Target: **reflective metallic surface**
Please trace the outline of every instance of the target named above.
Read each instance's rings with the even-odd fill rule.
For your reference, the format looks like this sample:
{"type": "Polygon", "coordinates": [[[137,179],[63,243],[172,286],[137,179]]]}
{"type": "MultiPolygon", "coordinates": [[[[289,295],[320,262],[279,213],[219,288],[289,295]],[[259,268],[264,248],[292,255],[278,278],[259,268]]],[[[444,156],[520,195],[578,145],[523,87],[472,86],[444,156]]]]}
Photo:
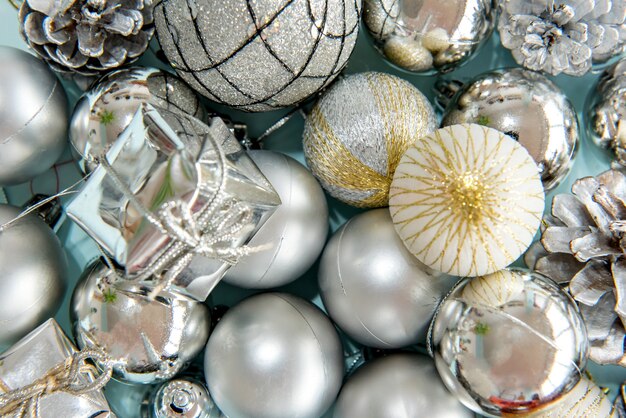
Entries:
{"type": "Polygon", "coordinates": [[[418,417],[439,418],[470,418],[474,416],[471,411],[462,406],[454,396],[447,391],[436,371],[433,361],[426,356],[417,354],[394,354],[362,365],[348,380],[339,396],[333,418],[414,418],[418,417]]]}
{"type": "Polygon", "coordinates": [[[26,52],[10,47],[0,46],[0,121],[0,186],[13,185],[27,181],[48,170],[62,154],[66,144],[68,120],[67,98],[62,85],[45,63],[26,52]]]}
{"type": "Polygon", "coordinates": [[[331,322],[317,307],[297,297],[279,293],[269,293],[251,297],[230,309],[216,327],[207,345],[205,356],[205,374],[210,392],[217,405],[226,416],[241,418],[319,418],[331,404],[340,390],[344,372],[342,346],[336,331],[331,322]]]}
{"type": "Polygon", "coordinates": [[[197,95],[181,80],[176,76],[155,68],[132,67],[109,73],[83,95],[76,105],[71,120],[69,134],[74,151],[78,154],[79,164],[84,173],[92,171],[96,165],[94,158],[105,153],[129,124],[142,103],[147,103],[174,112],[181,112],[205,120],[206,112],[197,95]]]}
{"type": "Polygon", "coordinates": [[[538,274],[516,269],[509,269],[487,276],[461,280],[439,308],[431,329],[430,347],[440,374],[448,389],[468,407],[479,413],[495,416],[536,412],[569,392],[580,380],[589,349],[585,327],[574,301],[552,281],[538,274]]]}
{"type": "MultiPolygon", "coordinates": [[[[62,302],[66,287],[67,262],[65,254],[58,239],[51,229],[38,217],[30,214],[0,232],[0,351],[12,344],[49,318],[55,315],[62,302]]],[[[12,206],[0,204],[0,225],[12,220],[20,214],[21,210],[12,206]]]]}
{"type": "Polygon", "coordinates": [[[288,156],[275,151],[247,151],[251,158],[279,195],[282,203],[250,241],[248,245],[252,247],[270,245],[270,249],[250,254],[242,259],[226,273],[224,279],[227,283],[246,288],[269,288],[283,285],[299,278],[309,269],[319,256],[324,246],[329,228],[327,202],[322,188],[310,172],[301,164],[288,156]]]}
{"type": "Polygon", "coordinates": [[[557,186],[568,174],[573,164],[579,140],[578,122],[575,109],[564,93],[546,77],[538,73],[517,68],[495,71],[483,74],[466,84],[447,107],[442,122],[442,126],[464,123],[476,123],[488,126],[504,132],[518,140],[526,149],[540,168],[542,181],[545,189],[550,190],[557,186]]]}
{"type": "Polygon", "coordinates": [[[187,297],[164,291],[159,292],[154,300],[149,300],[148,295],[152,289],[135,285],[131,282],[121,281],[114,286],[109,284],[114,280],[110,271],[100,260],[87,267],[74,293],[71,304],[71,315],[74,326],[75,337],[79,347],[92,346],[102,347],[111,357],[114,363],[114,377],[125,382],[147,384],[170,379],[185,367],[203,348],[208,338],[210,327],[209,311],[206,306],[187,297]]]}
{"type": "Polygon", "coordinates": [[[598,146],[609,150],[617,162],[622,165],[626,165],[626,123],[622,123],[626,112],[626,57],[606,70],[601,76],[595,88],[590,91],[586,104],[585,117],[585,124],[589,138],[598,146]]]}
{"type": "Polygon", "coordinates": [[[226,418],[221,413],[211,398],[204,384],[192,378],[177,378],[161,385],[152,396],[150,408],[152,409],[148,418],[226,418]]]}
{"type": "Polygon", "coordinates": [[[383,348],[398,348],[424,341],[428,327],[438,303],[458,279],[434,271],[420,263],[406,248],[395,231],[388,209],[377,209],[355,216],[336,232],[327,245],[321,258],[318,276],[321,297],[330,316],[350,337],[367,346],[383,348]]]}
{"type": "Polygon", "coordinates": [[[492,0],[364,0],[363,19],[376,47],[391,64],[412,72],[448,72],[467,61],[490,36],[495,25],[497,10],[492,0]]]}

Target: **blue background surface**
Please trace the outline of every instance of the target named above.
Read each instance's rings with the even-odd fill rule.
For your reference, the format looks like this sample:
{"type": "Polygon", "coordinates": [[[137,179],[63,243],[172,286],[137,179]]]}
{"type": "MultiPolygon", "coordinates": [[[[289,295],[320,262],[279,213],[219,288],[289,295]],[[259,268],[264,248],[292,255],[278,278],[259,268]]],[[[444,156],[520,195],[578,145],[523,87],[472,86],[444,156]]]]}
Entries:
{"type": "MultiPolygon", "coordinates": [[[[65,246],[70,264],[68,291],[63,304],[56,317],[67,333],[71,335],[68,304],[71,292],[83,268],[89,261],[98,256],[98,251],[91,239],[77,226],[67,219],[57,233],[65,246]]],[[[347,68],[348,73],[368,71],[382,71],[400,76],[411,82],[432,100],[435,76],[419,76],[400,71],[387,64],[373,48],[363,30],[359,36],[355,51],[347,68]]],[[[463,81],[488,70],[516,65],[509,52],[501,47],[496,32],[488,43],[467,65],[445,76],[463,81]]],[[[554,191],[547,196],[546,203],[549,207],[552,195],[569,191],[572,183],[579,177],[598,174],[609,167],[609,161],[606,155],[595,147],[585,138],[584,129],[581,129],[582,141],[574,167],[567,179],[554,191]]],[[[282,151],[303,162],[301,135],[304,122],[300,116],[296,116],[264,141],[264,148],[282,151]]],[[[106,393],[115,409],[123,418],[136,416],[146,388],[134,388],[114,382],[109,384],[106,393]]],[[[580,78],[561,76],[552,78],[567,94],[578,111],[582,127],[582,113],[585,101],[599,74],[590,74],[580,78]]],[[[257,137],[284,115],[287,110],[256,114],[252,114],[235,111],[216,105],[209,105],[212,109],[229,114],[233,120],[247,123],[251,138],[257,137]]],[[[5,189],[10,204],[21,205],[27,201],[32,192],[52,194],[57,190],[55,173],[51,171],[35,179],[32,183],[5,189]]],[[[0,5],[0,44],[27,49],[18,32],[17,11],[5,0],[0,5]]],[[[600,384],[610,387],[613,397],[617,392],[617,385],[626,379],[626,369],[615,366],[600,366],[590,363],[589,370],[600,384]]],[[[280,290],[296,294],[320,304],[316,278],[317,264],[305,276],[280,290]]],[[[221,283],[206,301],[211,306],[218,304],[231,305],[252,293],[221,283]]],[[[331,231],[335,230],[358,211],[329,197],[331,231]]],[[[67,163],[58,167],[62,188],[70,185],[80,178],[79,172],[72,162],[69,148],[59,161],[67,163]]],[[[166,68],[153,54],[158,47],[154,40],[151,49],[138,63],[166,68]]],[[[64,83],[72,106],[82,93],[70,83],[64,83]]]]}

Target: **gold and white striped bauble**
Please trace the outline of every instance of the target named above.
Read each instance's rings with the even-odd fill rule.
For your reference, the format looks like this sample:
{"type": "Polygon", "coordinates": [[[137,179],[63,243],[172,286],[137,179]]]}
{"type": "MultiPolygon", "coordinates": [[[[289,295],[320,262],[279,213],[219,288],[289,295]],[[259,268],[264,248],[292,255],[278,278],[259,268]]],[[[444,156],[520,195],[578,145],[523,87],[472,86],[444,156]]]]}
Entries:
{"type": "Polygon", "coordinates": [[[539,227],[544,207],[544,194],[538,168],[527,151],[512,138],[494,129],[474,124],[463,124],[442,128],[420,139],[408,149],[396,170],[390,192],[390,210],[396,230],[409,250],[424,264],[442,272],[460,276],[482,276],[501,270],[513,262],[527,249],[539,227]]]}
{"type": "Polygon", "coordinates": [[[332,86],[315,105],[306,120],[303,141],[306,163],[328,193],[339,200],[357,207],[380,207],[388,205],[388,194],[393,174],[402,156],[409,146],[423,136],[436,130],[436,119],[432,107],[425,96],[410,83],[397,77],[383,73],[369,72],[351,75],[332,86]]]}
{"type": "Polygon", "coordinates": [[[469,303],[491,307],[499,307],[516,298],[524,291],[524,275],[515,270],[504,269],[494,273],[472,279],[462,291],[462,298],[469,303]]]}

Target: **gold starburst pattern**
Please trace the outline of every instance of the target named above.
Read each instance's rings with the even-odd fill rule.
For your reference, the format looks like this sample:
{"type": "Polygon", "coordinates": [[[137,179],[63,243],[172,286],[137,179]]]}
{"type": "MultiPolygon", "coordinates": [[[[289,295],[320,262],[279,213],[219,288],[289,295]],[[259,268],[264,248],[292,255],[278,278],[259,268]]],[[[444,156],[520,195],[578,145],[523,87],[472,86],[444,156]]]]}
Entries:
{"type": "Polygon", "coordinates": [[[462,291],[462,298],[468,302],[497,308],[512,300],[524,291],[524,275],[514,270],[504,269],[485,276],[473,278],[462,291]]]}
{"type": "Polygon", "coordinates": [[[526,250],[539,226],[544,207],[544,195],[538,168],[526,150],[510,137],[494,129],[474,124],[447,126],[417,141],[404,155],[396,171],[390,190],[390,211],[397,231],[407,247],[419,260],[430,267],[446,273],[462,276],[478,276],[493,273],[507,266],[526,250]]]}

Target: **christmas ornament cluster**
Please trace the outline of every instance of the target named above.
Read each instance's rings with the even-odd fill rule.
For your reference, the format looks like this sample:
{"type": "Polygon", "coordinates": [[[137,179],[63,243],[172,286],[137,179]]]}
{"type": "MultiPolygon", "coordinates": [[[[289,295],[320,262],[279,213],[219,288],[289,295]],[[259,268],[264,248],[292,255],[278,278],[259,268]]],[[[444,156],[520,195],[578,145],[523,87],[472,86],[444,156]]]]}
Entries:
{"type": "Polygon", "coordinates": [[[585,370],[591,362],[626,368],[626,124],[626,1],[618,0],[335,0],[161,0],[28,0],[12,2],[24,48],[0,47],[0,269],[0,417],[349,418],[488,417],[625,417],[624,390],[611,394],[585,370]],[[596,79],[583,110],[576,108],[551,75],[596,79]],[[352,71],[359,36],[390,71],[352,71]],[[571,172],[576,160],[611,159],[612,169],[573,180],[571,172]],[[499,40],[492,53],[509,54],[519,66],[495,69],[482,47],[499,40]],[[480,59],[483,73],[462,82],[445,75],[480,59]],[[301,116],[305,121],[296,138],[278,138],[277,130],[301,116]],[[57,184],[45,196],[34,192],[36,179],[57,184]],[[258,120],[270,128],[260,135],[245,121],[258,120]]]}

